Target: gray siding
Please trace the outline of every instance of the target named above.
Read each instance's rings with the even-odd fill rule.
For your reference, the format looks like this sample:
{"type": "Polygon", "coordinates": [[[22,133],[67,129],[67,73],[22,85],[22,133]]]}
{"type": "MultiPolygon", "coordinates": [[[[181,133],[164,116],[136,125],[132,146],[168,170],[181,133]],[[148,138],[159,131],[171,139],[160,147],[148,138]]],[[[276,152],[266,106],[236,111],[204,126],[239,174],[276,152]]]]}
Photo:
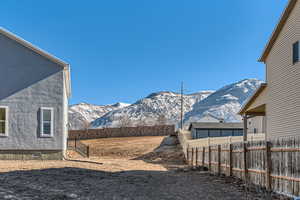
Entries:
{"type": "Polygon", "coordinates": [[[65,142],[64,117],[65,108],[64,101],[64,76],[63,67],[58,65],[27,48],[1,34],[0,35],[0,106],[9,106],[9,128],[8,137],[0,137],[0,150],[10,149],[11,150],[17,149],[22,150],[61,150],[65,149],[65,142]],[[52,107],[54,110],[54,137],[50,138],[41,138],[39,128],[40,123],[39,118],[40,107],[52,107]]]}
{"type": "Polygon", "coordinates": [[[300,135],[300,63],[292,64],[292,47],[293,43],[300,39],[300,0],[296,4],[296,5],[274,45],[266,61],[267,69],[268,96],[269,100],[266,106],[267,122],[267,137],[268,139],[276,137],[300,135]]]}

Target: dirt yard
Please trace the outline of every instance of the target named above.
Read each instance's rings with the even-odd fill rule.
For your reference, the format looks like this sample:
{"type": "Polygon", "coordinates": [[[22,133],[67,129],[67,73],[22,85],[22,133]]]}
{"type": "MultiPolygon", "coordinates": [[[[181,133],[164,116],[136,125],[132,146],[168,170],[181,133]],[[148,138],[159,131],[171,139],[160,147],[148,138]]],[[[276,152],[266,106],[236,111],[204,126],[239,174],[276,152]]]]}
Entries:
{"type": "Polygon", "coordinates": [[[212,176],[205,172],[196,171],[187,169],[182,160],[182,155],[178,146],[160,145],[163,139],[162,137],[146,137],[140,138],[105,139],[85,142],[99,148],[96,152],[101,151],[101,155],[106,155],[103,157],[93,157],[89,159],[85,159],[73,152],[69,152],[69,160],[63,161],[0,161],[0,199],[53,200],[68,200],[74,199],[87,200],[91,199],[108,200],[195,200],[201,199],[216,200],[228,200],[247,199],[252,200],[265,198],[255,192],[248,194],[244,193],[243,184],[231,179],[212,176]]]}
{"type": "Polygon", "coordinates": [[[135,137],[113,138],[96,139],[88,140],[82,140],[83,143],[89,145],[91,150],[91,156],[95,156],[103,158],[134,158],[152,152],[160,145],[164,138],[160,136],[149,136],[147,137],[135,137]]]}

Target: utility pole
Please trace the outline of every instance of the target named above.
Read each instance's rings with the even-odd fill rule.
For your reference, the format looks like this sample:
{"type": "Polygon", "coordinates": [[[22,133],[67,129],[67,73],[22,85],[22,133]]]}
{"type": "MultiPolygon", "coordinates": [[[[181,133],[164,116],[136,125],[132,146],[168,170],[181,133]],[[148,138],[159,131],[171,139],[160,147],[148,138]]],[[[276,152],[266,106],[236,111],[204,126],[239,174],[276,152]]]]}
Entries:
{"type": "Polygon", "coordinates": [[[183,111],[184,113],[183,108],[184,101],[183,97],[184,99],[183,94],[184,86],[182,81],[181,86],[181,107],[180,122],[180,129],[183,130],[183,111]]]}

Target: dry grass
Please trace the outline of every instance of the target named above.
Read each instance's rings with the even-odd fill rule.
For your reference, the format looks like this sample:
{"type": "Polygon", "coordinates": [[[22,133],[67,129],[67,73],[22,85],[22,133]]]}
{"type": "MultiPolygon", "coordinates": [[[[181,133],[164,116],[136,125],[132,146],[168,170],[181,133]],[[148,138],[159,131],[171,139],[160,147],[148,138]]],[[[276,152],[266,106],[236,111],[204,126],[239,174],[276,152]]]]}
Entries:
{"type": "Polygon", "coordinates": [[[113,138],[96,139],[86,140],[82,140],[83,143],[90,146],[90,155],[103,158],[133,158],[141,156],[153,152],[157,148],[158,148],[162,141],[166,137],[160,136],[149,136],[145,137],[135,137],[113,138]]]}
{"type": "MultiPolygon", "coordinates": [[[[194,171],[176,170],[170,170],[167,163],[171,160],[181,160],[180,149],[176,146],[169,146],[160,148],[160,151],[152,152],[159,147],[163,137],[136,137],[132,138],[116,138],[93,140],[87,140],[83,142],[97,149],[95,153],[99,152],[106,156],[94,157],[87,159],[83,158],[75,152],[68,152],[70,160],[64,161],[0,161],[0,183],[0,199],[25,200],[38,200],[42,199],[47,200],[69,200],[73,199],[87,200],[91,199],[118,200],[130,199],[135,200],[150,200],[155,199],[159,200],[170,199],[179,200],[188,199],[192,200],[203,199],[221,199],[225,200],[238,199],[258,199],[254,193],[250,194],[246,197],[243,190],[234,184],[228,184],[227,180],[222,179],[194,171]]],[[[181,162],[178,167],[185,167],[181,162]]]]}

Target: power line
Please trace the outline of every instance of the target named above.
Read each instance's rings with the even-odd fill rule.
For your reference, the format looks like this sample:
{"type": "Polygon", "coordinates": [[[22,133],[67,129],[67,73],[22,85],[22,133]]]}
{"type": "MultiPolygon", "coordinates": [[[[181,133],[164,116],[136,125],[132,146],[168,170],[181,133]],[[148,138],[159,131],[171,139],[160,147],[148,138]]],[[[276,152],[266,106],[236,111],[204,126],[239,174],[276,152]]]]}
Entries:
{"type": "Polygon", "coordinates": [[[184,86],[182,81],[181,86],[181,105],[180,120],[180,129],[183,130],[183,113],[184,111],[183,110],[183,105],[184,101],[183,97],[184,99],[183,94],[184,86]]]}

